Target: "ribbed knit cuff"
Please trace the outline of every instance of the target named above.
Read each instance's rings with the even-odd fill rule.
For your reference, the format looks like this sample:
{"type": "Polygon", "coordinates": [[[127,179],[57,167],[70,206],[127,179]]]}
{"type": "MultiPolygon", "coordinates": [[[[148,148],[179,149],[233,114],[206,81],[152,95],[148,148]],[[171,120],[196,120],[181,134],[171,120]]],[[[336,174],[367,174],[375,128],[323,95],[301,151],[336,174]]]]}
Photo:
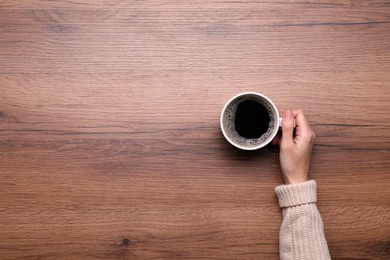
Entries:
{"type": "Polygon", "coordinates": [[[276,187],[275,189],[279,202],[279,207],[289,207],[316,202],[317,202],[316,182],[314,180],[310,180],[303,183],[296,184],[282,185],[276,187]]]}

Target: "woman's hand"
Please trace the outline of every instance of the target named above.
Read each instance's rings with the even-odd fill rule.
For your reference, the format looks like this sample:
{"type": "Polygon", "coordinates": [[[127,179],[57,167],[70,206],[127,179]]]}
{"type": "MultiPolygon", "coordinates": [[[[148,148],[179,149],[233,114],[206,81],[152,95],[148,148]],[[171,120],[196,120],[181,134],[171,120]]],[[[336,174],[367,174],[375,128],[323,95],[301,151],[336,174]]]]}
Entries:
{"type": "Polygon", "coordinates": [[[280,162],[281,168],[286,184],[295,184],[304,182],[308,180],[308,175],[310,160],[312,149],[314,143],[315,135],[308,122],[302,110],[298,109],[299,110],[286,111],[282,117],[282,134],[277,136],[272,143],[274,144],[278,144],[280,148],[280,162]],[[296,122],[296,127],[294,132],[294,118],[296,122]]]}

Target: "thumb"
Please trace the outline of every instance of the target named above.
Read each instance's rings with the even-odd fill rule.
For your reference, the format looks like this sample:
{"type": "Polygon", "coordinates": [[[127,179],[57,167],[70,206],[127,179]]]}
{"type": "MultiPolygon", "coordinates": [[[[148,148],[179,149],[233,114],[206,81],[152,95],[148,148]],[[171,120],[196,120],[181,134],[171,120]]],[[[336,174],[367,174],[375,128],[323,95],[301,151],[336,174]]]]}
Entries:
{"type": "Polygon", "coordinates": [[[292,111],[288,110],[283,114],[282,121],[282,137],[281,144],[282,146],[289,145],[293,144],[293,140],[294,122],[294,117],[292,111]]]}

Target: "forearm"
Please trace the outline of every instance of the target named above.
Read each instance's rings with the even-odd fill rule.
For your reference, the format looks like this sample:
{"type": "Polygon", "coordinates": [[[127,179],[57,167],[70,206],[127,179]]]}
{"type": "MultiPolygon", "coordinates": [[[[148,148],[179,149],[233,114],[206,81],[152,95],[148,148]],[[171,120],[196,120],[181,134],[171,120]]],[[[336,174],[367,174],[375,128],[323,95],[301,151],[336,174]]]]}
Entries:
{"type": "Polygon", "coordinates": [[[280,260],[295,259],[304,260],[309,259],[322,260],[331,259],[325,237],[323,223],[316,204],[317,199],[316,192],[316,185],[315,181],[308,181],[304,183],[292,185],[284,185],[278,186],[275,190],[279,200],[279,204],[283,211],[283,221],[280,232],[280,260]]]}

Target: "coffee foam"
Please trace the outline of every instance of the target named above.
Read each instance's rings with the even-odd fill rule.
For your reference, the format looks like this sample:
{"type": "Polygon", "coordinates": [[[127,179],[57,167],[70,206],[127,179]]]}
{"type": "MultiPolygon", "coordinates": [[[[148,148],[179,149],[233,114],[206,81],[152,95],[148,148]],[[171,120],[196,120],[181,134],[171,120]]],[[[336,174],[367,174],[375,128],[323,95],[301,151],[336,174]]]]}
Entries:
{"type": "Polygon", "coordinates": [[[249,96],[242,96],[237,98],[233,101],[227,106],[223,115],[223,125],[225,132],[230,140],[237,144],[241,146],[250,147],[254,147],[259,145],[267,141],[267,140],[273,133],[275,125],[275,114],[272,105],[262,98],[258,96],[253,95],[249,96]],[[237,132],[235,128],[235,117],[237,108],[239,104],[244,101],[255,101],[259,103],[266,108],[269,114],[270,120],[268,130],[262,135],[258,138],[252,138],[250,139],[240,136],[237,132]]]}

